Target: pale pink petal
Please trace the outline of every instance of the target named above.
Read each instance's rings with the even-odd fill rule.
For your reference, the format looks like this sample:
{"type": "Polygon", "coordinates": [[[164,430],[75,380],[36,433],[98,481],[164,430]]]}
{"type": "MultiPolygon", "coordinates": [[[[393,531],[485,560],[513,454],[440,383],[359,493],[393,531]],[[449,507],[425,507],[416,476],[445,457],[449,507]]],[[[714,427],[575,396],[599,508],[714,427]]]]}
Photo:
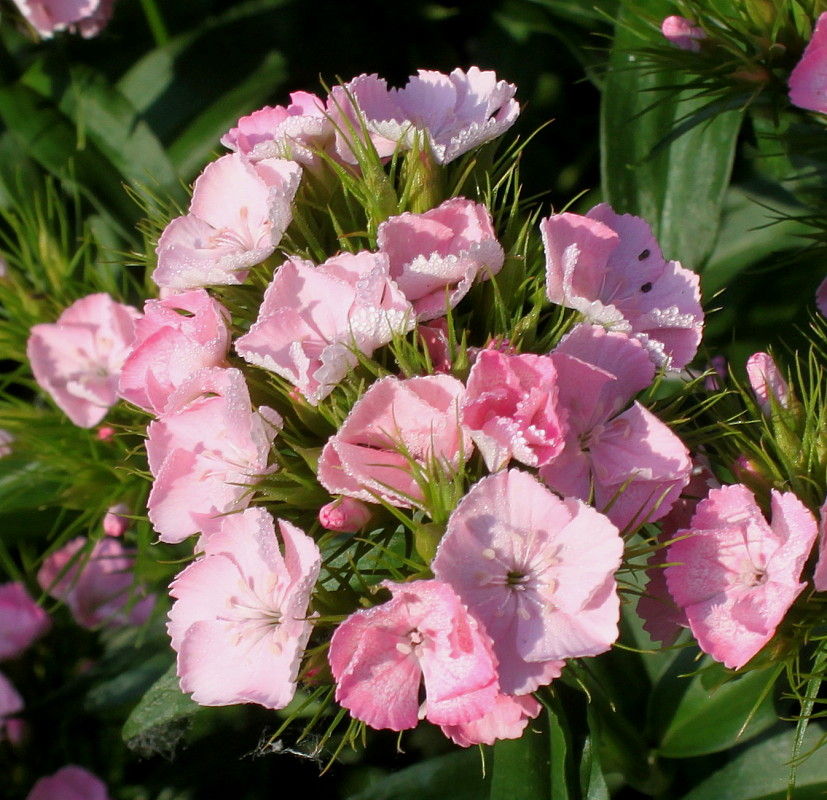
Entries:
{"type": "Polygon", "coordinates": [[[48,615],[29,595],[21,582],[11,582],[0,585],[0,661],[16,659],[50,628],[50,620],[48,615]]]}
{"type": "Polygon", "coordinates": [[[772,416],[773,406],[782,408],[787,406],[789,389],[788,385],[771,356],[763,352],[758,352],[750,356],[747,361],[746,367],[748,379],[762,413],[767,416],[772,416]]]}
{"type": "Polygon", "coordinates": [[[701,42],[708,37],[703,29],[684,17],[673,15],[665,18],[662,23],[661,31],[665,38],[678,48],[698,53],[701,49],[701,42]]]}

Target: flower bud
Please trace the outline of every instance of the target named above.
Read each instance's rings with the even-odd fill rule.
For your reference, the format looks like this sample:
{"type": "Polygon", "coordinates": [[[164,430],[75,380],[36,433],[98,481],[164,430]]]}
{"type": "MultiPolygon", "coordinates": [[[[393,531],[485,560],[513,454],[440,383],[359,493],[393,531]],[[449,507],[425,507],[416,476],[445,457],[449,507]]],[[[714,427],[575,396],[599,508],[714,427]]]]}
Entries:
{"type": "Polygon", "coordinates": [[[322,526],[328,530],[344,533],[354,533],[365,527],[372,517],[372,513],[367,504],[353,498],[342,496],[321,508],[319,512],[319,520],[322,526]]]}

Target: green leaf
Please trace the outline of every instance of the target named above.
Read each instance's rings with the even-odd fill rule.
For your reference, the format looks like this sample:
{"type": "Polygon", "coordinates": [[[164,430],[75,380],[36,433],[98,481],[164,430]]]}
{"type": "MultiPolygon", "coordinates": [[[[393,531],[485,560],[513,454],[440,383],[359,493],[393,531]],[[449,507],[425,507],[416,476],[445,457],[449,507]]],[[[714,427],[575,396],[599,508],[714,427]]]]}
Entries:
{"type": "Polygon", "coordinates": [[[773,699],[773,686],[778,676],[775,670],[757,670],[732,678],[732,673],[707,657],[700,663],[689,664],[693,650],[687,650],[687,656],[678,659],[657,685],[652,695],[650,720],[655,734],[659,739],[658,751],[663,756],[674,758],[686,758],[721,751],[747,741],[772,726],[777,720],[773,699]],[[681,677],[687,672],[700,670],[692,677],[681,677]]]}
{"type": "MultiPolygon", "coordinates": [[[[682,800],[784,800],[787,796],[787,765],[791,756],[794,740],[794,731],[790,729],[743,750],[725,766],[693,788],[682,800]]],[[[794,800],[823,800],[827,789],[827,758],[821,750],[813,754],[802,763],[797,772],[797,779],[794,800]]],[[[827,735],[825,728],[812,724],[805,740],[805,751],[815,747],[821,738],[827,735]]]]}
{"type": "Polygon", "coordinates": [[[150,184],[163,187],[168,193],[177,194],[183,200],[183,188],[177,174],[158,139],[127,98],[115,87],[109,84],[103,75],[84,65],[73,65],[69,68],[38,60],[20,81],[48,98],[76,124],[79,149],[83,149],[87,137],[118,171],[124,180],[132,184],[150,184]]]}
{"type": "Polygon", "coordinates": [[[372,785],[367,789],[350,796],[346,800],[442,800],[449,797],[453,800],[478,800],[484,796],[488,782],[485,778],[480,752],[474,748],[426,760],[388,776],[372,785]]]}
{"type": "MultiPolygon", "coordinates": [[[[743,115],[741,111],[724,111],[691,128],[672,141],[667,141],[671,133],[693,115],[702,113],[709,100],[690,99],[691,92],[667,88],[684,84],[687,78],[680,73],[636,66],[631,51],[646,44],[633,28],[641,22],[630,10],[624,8],[619,17],[601,105],[601,142],[604,197],[618,213],[630,213],[641,216],[649,222],[667,258],[680,260],[684,266],[697,270],[704,264],[715,243],[724,194],[729,183],[737,138],[743,115]]],[[[669,4],[662,4],[662,12],[669,13],[669,4]]],[[[658,10],[650,7],[651,14],[656,15],[658,10]]]]}
{"type": "Polygon", "coordinates": [[[174,662],[167,670],[151,687],[132,711],[123,727],[122,736],[125,742],[131,747],[145,747],[147,742],[163,735],[164,730],[177,723],[183,722],[198,712],[202,708],[180,690],[174,662]]]}
{"type": "Polygon", "coordinates": [[[219,140],[241,117],[259,108],[266,100],[287,78],[285,58],[279,53],[271,51],[251,74],[230,91],[225,93],[202,112],[170,146],[169,155],[179,172],[188,179],[194,176],[220,147],[219,140]]]}
{"type": "MultiPolygon", "coordinates": [[[[535,725],[529,725],[520,739],[497,741],[494,747],[494,759],[490,800],[538,800],[567,797],[567,794],[553,793],[552,782],[557,775],[562,773],[562,766],[567,756],[564,731],[550,712],[537,718],[541,720],[546,716],[546,730],[538,732],[535,725]],[[555,762],[551,758],[553,744],[559,748],[554,754],[555,762]]],[[[561,790],[568,791],[564,785],[561,790]]]]}

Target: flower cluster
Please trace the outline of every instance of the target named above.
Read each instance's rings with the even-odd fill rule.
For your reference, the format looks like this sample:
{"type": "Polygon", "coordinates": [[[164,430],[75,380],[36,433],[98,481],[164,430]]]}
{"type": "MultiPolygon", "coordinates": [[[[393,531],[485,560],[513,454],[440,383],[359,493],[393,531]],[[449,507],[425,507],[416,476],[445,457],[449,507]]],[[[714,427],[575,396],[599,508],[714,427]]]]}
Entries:
{"type": "MultiPolygon", "coordinates": [[[[297,91],[287,107],[266,107],[242,119],[221,140],[232,152],[209,164],[195,183],[188,213],[168,222],[157,243],[154,279],[161,297],[147,301],[142,313],[100,295],[82,298],[52,323],[33,328],[28,349],[37,381],[77,425],[93,427],[121,400],[144,436],[149,476],[148,516],[161,542],[175,547],[195,536],[192,560],[172,581],[168,627],[181,687],[203,706],[251,703],[282,710],[302,690],[320,686],[359,723],[401,732],[427,719],[461,746],[518,737],[541,708],[532,694],[561,676],[568,662],[608,651],[619,637],[621,570],[633,570],[630,547],[660,538],[653,569],[672,622],[689,627],[703,649],[730,667],[741,668],[767,644],[807,584],[801,573],[817,539],[816,521],[792,493],[773,493],[771,523],[745,485],[702,487],[703,499],[692,509],[685,495],[696,488],[697,461],[671,425],[655,413],[648,391],[658,380],[687,381],[705,324],[698,276],[664,255],[646,221],[599,204],[583,215],[567,212],[515,227],[486,180],[472,181],[479,151],[513,124],[519,111],[514,87],[477,68],[444,74],[422,70],[399,90],[374,75],[362,75],[321,97],[297,91]]],[[[83,543],[71,542],[42,567],[41,583],[86,626],[140,621],[146,609],[137,595],[124,607],[130,554],[111,536],[95,545],[82,578],[70,558],[83,543]]],[[[759,356],[748,367],[758,406],[769,421],[793,400],[770,358],[759,356]]],[[[122,533],[113,509],[108,528],[122,533]]],[[[820,563],[815,589],[826,583],[820,563]]]]}

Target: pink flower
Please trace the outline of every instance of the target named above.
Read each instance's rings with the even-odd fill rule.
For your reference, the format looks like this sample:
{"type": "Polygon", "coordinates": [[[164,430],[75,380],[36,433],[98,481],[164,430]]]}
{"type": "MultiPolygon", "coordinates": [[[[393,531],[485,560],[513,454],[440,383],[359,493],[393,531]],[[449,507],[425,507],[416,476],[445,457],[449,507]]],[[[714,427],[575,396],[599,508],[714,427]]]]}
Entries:
{"type": "Polygon", "coordinates": [[[789,97],[791,102],[798,107],[820,113],[827,113],[827,11],[818,17],[812,36],[805,49],[801,59],[792,71],[789,78],[789,97]]]}
{"type": "Polygon", "coordinates": [[[343,533],[354,533],[364,528],[372,518],[373,514],[369,507],[361,501],[348,497],[339,497],[334,501],[322,507],[319,512],[319,522],[325,529],[343,533]]]}
{"type": "Polygon", "coordinates": [[[222,519],[219,531],[204,542],[204,556],[187,567],[174,581],[169,592],[176,601],[169,614],[168,630],[176,653],[181,688],[201,705],[213,706],[253,702],[272,709],[283,708],[293,699],[300,664],[312,627],[308,612],[310,597],[320,570],[321,558],[316,542],[291,523],[279,519],[280,538],[276,533],[272,518],[263,508],[252,508],[222,519]]]}
{"type": "Polygon", "coordinates": [[[790,606],[807,584],[798,582],[817,535],[817,524],[811,513],[792,493],[772,492],[772,522],[766,522],[753,496],[744,485],[733,485],[711,491],[708,498],[699,504],[686,537],[675,542],[669,547],[667,558],[674,565],[665,569],[669,590],[678,606],[685,610],[690,627],[701,648],[729,668],[740,669],[771,639],[790,606]]]}
{"type": "Polygon", "coordinates": [[[148,516],[163,542],[177,543],[198,532],[209,534],[219,527],[221,515],[248,506],[252,487],[262,476],[276,470],[268,462],[272,443],[281,427],[281,416],[267,407],[253,410],[243,374],[235,369],[208,368],[199,372],[173,392],[164,414],[148,426],[146,446],[150,470],[156,478],[148,499],[148,516]]]}
{"type": "Polygon", "coordinates": [[[469,375],[460,418],[463,425],[482,454],[489,471],[501,469],[512,458],[532,467],[545,465],[554,459],[564,447],[564,424],[558,412],[557,374],[551,357],[529,354],[509,355],[493,350],[485,350],[479,354],[469,375]]]}
{"type": "Polygon", "coordinates": [[[819,311],[823,316],[827,317],[827,279],[825,279],[819,286],[816,293],[816,304],[819,311]]]}
{"type": "Polygon", "coordinates": [[[441,726],[442,732],[456,744],[463,747],[481,744],[492,745],[498,740],[520,738],[530,719],[536,718],[542,709],[541,705],[532,695],[515,696],[500,694],[496,698],[494,708],[478,720],[462,724],[441,726]]]}
{"type": "Polygon", "coordinates": [[[423,501],[423,494],[411,464],[427,473],[432,467],[452,471],[470,456],[470,446],[463,444],[457,413],[465,389],[460,382],[449,376],[442,375],[410,378],[406,380],[388,377],[375,382],[355,405],[340,429],[325,445],[318,463],[318,480],[332,494],[343,494],[370,502],[384,501],[398,507],[410,507],[423,501]]]}
{"type": "Polygon", "coordinates": [[[21,13],[32,27],[44,38],[51,38],[57,32],[63,31],[78,32],[85,38],[96,36],[107,24],[111,16],[114,0],[13,0],[21,13]]]}
{"type": "Polygon", "coordinates": [[[25,800],[109,800],[106,786],[97,776],[82,768],[74,765],[70,765],[62,768],[52,775],[39,779],[25,800]]]}
{"type": "Polygon", "coordinates": [[[27,346],[27,354],[36,380],[75,425],[88,428],[98,424],[118,399],[117,388],[122,366],[133,345],[135,320],[140,316],[136,309],[116,302],[107,294],[100,293],[87,296],[75,302],[62,313],[55,323],[33,325],[27,346]]]}
{"type": "Polygon", "coordinates": [[[665,260],[648,224],[639,217],[616,214],[607,204],[600,204],[583,216],[567,213],[558,214],[541,221],[540,226],[545,249],[547,272],[547,295],[552,302],[580,311],[588,321],[637,336],[646,344],[654,360],[673,369],[682,369],[694,356],[701,339],[703,323],[698,276],[674,261],[665,260]]]}
{"type": "Polygon", "coordinates": [[[32,600],[21,582],[10,582],[0,585],[0,661],[14,659],[21,655],[37,639],[50,628],[50,620],[48,614],[32,600]]]}
{"type": "Polygon", "coordinates": [[[116,538],[122,536],[129,527],[131,523],[129,516],[130,512],[129,506],[124,503],[117,503],[108,509],[103,519],[102,526],[105,534],[116,538]]]}
{"type": "Polygon", "coordinates": [[[432,564],[433,575],[453,588],[491,638],[499,664],[500,687],[507,694],[527,694],[559,675],[566,658],[596,655],[609,649],[618,636],[619,600],[614,574],[619,566],[624,544],[616,528],[606,517],[575,498],[560,499],[529,474],[510,469],[484,478],[472,487],[453,512],[432,564]]]}
{"type": "Polygon", "coordinates": [[[11,732],[8,729],[12,717],[24,709],[24,701],[11,682],[0,671],[0,744],[6,738],[12,738],[11,732]]]}
{"type": "Polygon", "coordinates": [[[214,285],[235,285],[243,283],[250,268],[268,258],[275,250],[292,219],[292,202],[300,181],[302,171],[300,165],[279,159],[266,159],[253,164],[239,154],[229,154],[208,165],[195,183],[189,214],[174,219],[163,232],[157,245],[158,264],[152,276],[158,286],[181,290],[214,285]]]}
{"type": "Polygon", "coordinates": [[[126,549],[119,540],[107,536],[96,542],[90,552],[83,552],[88,542],[82,537],[77,537],[46,558],[37,574],[37,580],[42,589],[66,604],[76,622],[84,628],[113,627],[143,624],[148,618],[154,605],[154,597],[145,597],[135,588],[134,571],[134,553],[126,549]]]}
{"type": "Polygon", "coordinates": [[[789,387],[771,356],[763,352],[758,352],[748,358],[746,368],[748,379],[762,413],[769,418],[773,411],[773,406],[784,408],[788,403],[789,387]]]}
{"type": "Polygon", "coordinates": [[[814,586],[817,591],[827,591],[827,500],[820,509],[819,516],[818,557],[813,576],[813,580],[814,586]]]}
{"type": "Polygon", "coordinates": [[[415,727],[421,717],[440,725],[458,725],[478,719],[493,709],[498,693],[496,663],[488,638],[448,585],[432,580],[404,584],[384,583],[394,596],[387,603],[354,613],[340,624],[334,633],[330,644],[329,661],[336,684],[336,700],[356,718],[377,729],[403,730],[415,727]],[[424,681],[425,699],[420,709],[420,681],[424,681]]]}
{"type": "Polygon", "coordinates": [[[334,130],[322,100],[315,95],[305,92],[290,93],[291,103],[287,106],[265,107],[239,119],[238,124],[221,138],[221,143],[229,149],[241,153],[254,162],[269,158],[278,158],[290,160],[309,166],[319,162],[318,151],[326,150],[332,142],[334,130]]]}
{"type": "Polygon", "coordinates": [[[496,239],[490,214],[484,206],[460,197],[455,197],[422,214],[406,213],[388,219],[379,226],[377,240],[380,250],[389,256],[390,274],[413,306],[419,320],[428,320],[444,316],[448,308],[454,308],[467,293],[478,276],[484,280],[499,272],[504,262],[504,251],[496,239]]]}
{"type": "Polygon", "coordinates": [[[680,16],[673,15],[664,19],[661,28],[662,34],[672,44],[681,49],[696,52],[701,51],[701,42],[706,39],[707,35],[703,28],[693,24],[690,20],[680,16]]]}
{"type": "Polygon", "coordinates": [[[163,411],[173,390],[201,368],[227,365],[226,359],[230,343],[229,312],[201,288],[162,300],[147,300],[144,313],[135,325],[135,340],[132,351],[124,363],[119,385],[120,396],[145,410],[157,414],[163,411]]]}
{"type": "Polygon", "coordinates": [[[593,495],[595,504],[621,529],[665,516],[690,478],[692,466],[688,451],[678,437],[650,412],[637,402],[624,411],[632,397],[650,383],[655,369],[641,344],[619,332],[608,332],[598,326],[582,325],[575,328],[550,355],[557,371],[558,405],[566,414],[565,448],[553,461],[540,469],[540,476],[550,487],[563,494],[587,500],[593,495]]]}
{"type": "Polygon", "coordinates": [[[4,429],[0,429],[0,458],[8,456],[12,454],[13,450],[12,446],[16,438],[11,433],[4,429]]]}
{"type": "Polygon", "coordinates": [[[278,270],[264,297],[257,320],[248,333],[236,340],[236,350],[246,361],[276,373],[288,380],[314,405],[327,396],[358,361],[355,351],[370,355],[380,346],[411,329],[415,323],[410,305],[390,277],[386,256],[364,251],[356,254],[340,254],[317,266],[297,258],[286,261],[278,270]]]}
{"type": "MultiPolygon", "coordinates": [[[[497,79],[494,72],[472,67],[467,72],[457,69],[448,74],[420,69],[417,76],[412,76],[404,88],[388,90],[385,80],[375,75],[361,75],[344,86],[334,88],[328,106],[333,117],[345,115],[349,119],[356,137],[362,132],[352,106],[354,100],[380,157],[391,156],[395,149],[409,149],[417,137],[423,137],[438,164],[446,164],[478,146],[499,136],[512,126],[519,114],[519,105],[513,98],[517,87],[497,79]]],[[[344,123],[337,133],[337,151],[343,159],[352,163],[354,159],[349,142],[351,132],[344,123]]]]}

